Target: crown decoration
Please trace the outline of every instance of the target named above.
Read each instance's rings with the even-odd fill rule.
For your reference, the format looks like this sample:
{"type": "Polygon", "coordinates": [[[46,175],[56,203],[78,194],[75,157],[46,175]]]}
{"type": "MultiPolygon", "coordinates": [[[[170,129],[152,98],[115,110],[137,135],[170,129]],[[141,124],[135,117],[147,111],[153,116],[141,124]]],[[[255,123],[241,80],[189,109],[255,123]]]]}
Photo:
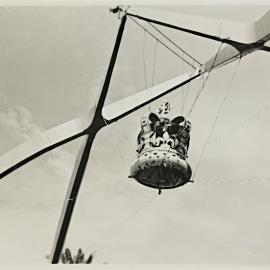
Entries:
{"type": "Polygon", "coordinates": [[[165,99],[160,106],[157,111],[157,112],[160,116],[161,117],[163,118],[166,117],[167,114],[171,111],[172,107],[170,103],[165,99]]]}
{"type": "Polygon", "coordinates": [[[170,103],[166,100],[164,100],[161,105],[158,109],[156,114],[152,113],[145,114],[141,119],[141,130],[138,136],[137,142],[138,146],[137,151],[139,155],[143,152],[154,150],[159,150],[174,151],[184,159],[187,157],[187,153],[189,145],[191,125],[191,123],[182,116],[178,116],[171,120],[167,116],[170,111],[172,107],[170,103]]]}

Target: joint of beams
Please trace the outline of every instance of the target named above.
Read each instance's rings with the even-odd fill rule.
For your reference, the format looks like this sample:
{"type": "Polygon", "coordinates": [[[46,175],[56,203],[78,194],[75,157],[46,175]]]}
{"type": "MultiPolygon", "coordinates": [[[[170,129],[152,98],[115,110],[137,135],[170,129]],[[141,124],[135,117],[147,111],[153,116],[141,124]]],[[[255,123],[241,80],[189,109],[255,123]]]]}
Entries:
{"type": "Polygon", "coordinates": [[[107,122],[100,113],[97,113],[94,118],[91,124],[84,132],[89,135],[91,135],[95,134],[102,128],[107,125],[109,124],[107,122]]]}
{"type": "Polygon", "coordinates": [[[264,48],[264,42],[262,41],[260,41],[252,43],[245,44],[245,43],[238,42],[231,40],[227,38],[225,39],[223,39],[223,43],[229,44],[230,45],[234,47],[234,48],[238,50],[241,55],[246,55],[254,51],[259,50],[263,48],[264,48]]]}
{"type": "Polygon", "coordinates": [[[122,19],[121,18],[126,15],[127,11],[128,10],[130,6],[124,7],[126,6],[120,5],[117,6],[113,8],[109,8],[109,10],[110,12],[118,15],[118,19],[122,19]]]}

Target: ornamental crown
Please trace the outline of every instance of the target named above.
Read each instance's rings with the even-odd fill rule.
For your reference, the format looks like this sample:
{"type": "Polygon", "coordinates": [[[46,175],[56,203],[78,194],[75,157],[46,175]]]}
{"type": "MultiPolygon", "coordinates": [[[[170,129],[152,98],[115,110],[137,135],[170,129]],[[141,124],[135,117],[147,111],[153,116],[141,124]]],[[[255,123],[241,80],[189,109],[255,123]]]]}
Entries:
{"type": "Polygon", "coordinates": [[[191,123],[182,116],[178,116],[171,120],[167,115],[170,111],[172,107],[168,101],[164,100],[161,105],[158,109],[156,114],[152,113],[145,114],[141,119],[141,130],[138,136],[138,147],[137,151],[140,155],[147,151],[159,150],[160,151],[172,151],[184,158],[187,156],[187,152],[188,150],[190,137],[189,133],[191,129],[191,123]]]}

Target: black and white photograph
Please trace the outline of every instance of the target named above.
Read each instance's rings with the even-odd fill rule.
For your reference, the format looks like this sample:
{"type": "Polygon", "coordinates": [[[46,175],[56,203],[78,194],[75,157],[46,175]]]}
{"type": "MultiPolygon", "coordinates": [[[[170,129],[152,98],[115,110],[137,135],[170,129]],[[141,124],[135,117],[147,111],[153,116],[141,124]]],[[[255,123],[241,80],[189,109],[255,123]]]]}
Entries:
{"type": "Polygon", "coordinates": [[[186,267],[193,269],[268,269],[270,264],[270,25],[270,2],[235,1],[167,2],[161,0],[148,2],[40,1],[0,1],[0,269],[49,269],[54,263],[63,270],[64,264],[82,264],[86,267],[97,267],[131,269],[182,269],[186,267]]]}

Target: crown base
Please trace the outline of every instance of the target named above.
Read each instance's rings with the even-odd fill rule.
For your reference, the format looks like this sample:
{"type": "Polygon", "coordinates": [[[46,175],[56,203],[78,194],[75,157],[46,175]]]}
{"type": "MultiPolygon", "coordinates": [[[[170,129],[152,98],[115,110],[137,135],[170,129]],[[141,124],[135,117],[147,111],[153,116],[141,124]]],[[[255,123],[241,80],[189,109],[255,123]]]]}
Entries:
{"type": "Polygon", "coordinates": [[[141,154],[133,164],[130,171],[130,177],[135,179],[140,183],[149,187],[160,189],[166,189],[175,188],[183,185],[190,181],[191,176],[192,172],[191,168],[184,158],[175,151],[156,150],[152,150],[145,153],[141,154]]]}

